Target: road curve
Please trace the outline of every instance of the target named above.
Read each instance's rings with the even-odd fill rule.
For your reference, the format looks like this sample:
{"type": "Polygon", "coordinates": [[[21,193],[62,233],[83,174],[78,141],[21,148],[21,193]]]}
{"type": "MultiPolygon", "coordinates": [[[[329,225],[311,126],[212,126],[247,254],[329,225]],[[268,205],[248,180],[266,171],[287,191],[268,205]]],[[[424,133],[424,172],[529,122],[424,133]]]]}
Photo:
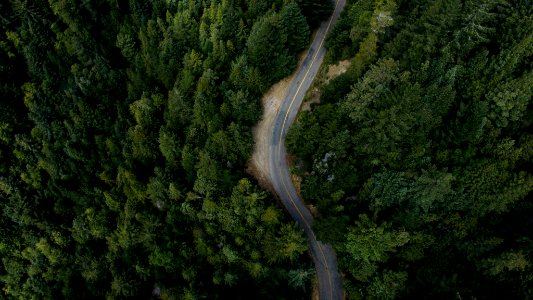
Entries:
{"type": "Polygon", "coordinates": [[[324,39],[339,17],[340,13],[344,7],[346,0],[336,0],[334,12],[328,21],[321,24],[303,61],[291,82],[274,122],[269,151],[269,176],[273,187],[281,201],[294,220],[303,228],[308,240],[309,247],[314,261],[318,280],[320,299],[342,299],[343,294],[341,279],[337,267],[336,255],[331,246],[318,241],[311,227],[313,218],[296,191],[289,174],[286,158],[286,149],[284,143],[285,137],[288,129],[293,122],[296,116],[305,94],[312,82],[323,60],[326,51],[324,47],[324,39]]]}

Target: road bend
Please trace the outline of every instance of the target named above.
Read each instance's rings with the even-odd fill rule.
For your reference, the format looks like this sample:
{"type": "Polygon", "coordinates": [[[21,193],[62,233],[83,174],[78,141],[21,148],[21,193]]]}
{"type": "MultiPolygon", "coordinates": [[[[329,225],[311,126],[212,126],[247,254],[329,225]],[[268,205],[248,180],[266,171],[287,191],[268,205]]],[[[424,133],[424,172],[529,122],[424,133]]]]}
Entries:
{"type": "Polygon", "coordinates": [[[342,299],[343,294],[341,278],[338,271],[336,255],[332,247],[317,240],[312,228],[313,218],[296,191],[289,174],[286,156],[286,150],[284,142],[287,131],[295,118],[305,95],[317,73],[325,54],[324,41],[327,34],[333,27],[345,5],[346,0],[336,0],[334,12],[328,21],[321,24],[304,59],[290,85],[276,117],[270,142],[269,157],[269,176],[275,191],[283,204],[292,217],[303,229],[308,240],[310,251],[314,261],[318,280],[320,299],[342,299]]]}

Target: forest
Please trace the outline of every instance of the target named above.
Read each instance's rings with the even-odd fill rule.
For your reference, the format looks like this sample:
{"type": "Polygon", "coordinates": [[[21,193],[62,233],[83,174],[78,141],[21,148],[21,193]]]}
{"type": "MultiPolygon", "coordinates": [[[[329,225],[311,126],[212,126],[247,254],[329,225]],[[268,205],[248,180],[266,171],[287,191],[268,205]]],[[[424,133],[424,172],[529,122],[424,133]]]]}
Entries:
{"type": "Polygon", "coordinates": [[[482,0],[478,1],[444,0],[350,0],[327,42],[329,65],[345,59],[351,63],[347,71],[329,82],[320,83],[320,104],[312,104],[311,111],[302,111],[288,134],[287,148],[297,159],[291,170],[302,178],[301,197],[317,207],[318,215],[313,227],[319,239],[331,243],[336,251],[348,299],[533,299],[533,33],[533,6],[531,1],[482,0]]]}
{"type": "MultiPolygon", "coordinates": [[[[303,233],[272,194],[261,188],[245,167],[253,149],[252,127],[262,118],[261,97],[273,84],[295,71],[298,55],[308,47],[313,30],[332,13],[331,0],[13,0],[0,2],[0,299],[310,299],[315,273],[303,233]]],[[[319,84],[320,102],[301,112],[288,134],[287,147],[295,163],[290,170],[302,178],[301,196],[318,210],[314,228],[319,239],[335,247],[347,299],[532,299],[533,291],[533,6],[530,0],[349,0],[337,25],[326,40],[326,65],[349,60],[349,70],[331,81],[319,84]]]]}
{"type": "Polygon", "coordinates": [[[307,299],[314,272],[303,234],[272,196],[260,188],[254,179],[244,171],[253,146],[251,128],[261,116],[260,97],[275,82],[291,73],[297,62],[296,55],[308,46],[311,31],[330,14],[332,6],[329,0],[179,0],[102,0],[86,1],[64,0],[14,0],[0,2],[0,200],[0,288],[0,299],[229,299],[307,299]]]}

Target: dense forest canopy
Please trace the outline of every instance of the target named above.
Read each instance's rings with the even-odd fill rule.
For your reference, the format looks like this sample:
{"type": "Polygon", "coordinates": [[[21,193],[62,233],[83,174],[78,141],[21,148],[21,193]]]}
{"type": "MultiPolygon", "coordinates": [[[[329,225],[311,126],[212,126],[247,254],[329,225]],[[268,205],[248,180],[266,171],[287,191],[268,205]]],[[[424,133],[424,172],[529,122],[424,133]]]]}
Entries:
{"type": "Polygon", "coordinates": [[[288,150],[300,158],[296,170],[303,176],[302,197],[318,207],[320,215],[314,226],[319,238],[333,244],[337,252],[346,290],[350,299],[437,299],[528,299],[533,298],[533,34],[533,6],[531,1],[389,0],[351,1],[327,41],[329,63],[349,58],[351,63],[347,72],[322,86],[321,102],[309,112],[302,112],[288,135],[288,150]]]}
{"type": "MultiPolygon", "coordinates": [[[[273,199],[244,170],[253,146],[251,128],[261,116],[260,97],[272,84],[291,73],[297,64],[296,55],[307,47],[312,30],[332,13],[331,0],[94,0],[15,0],[0,3],[0,285],[0,299],[125,298],[198,299],[308,299],[314,274],[303,233],[273,199]]],[[[294,170],[302,176],[302,198],[319,208],[314,228],[319,238],[335,247],[347,295],[351,299],[450,299],[533,299],[533,4],[527,0],[358,0],[351,0],[327,40],[327,63],[350,60],[348,71],[320,87],[321,102],[300,115],[288,134],[287,149],[298,158],[294,170]]]]}
{"type": "Polygon", "coordinates": [[[252,149],[251,127],[261,115],[260,96],[275,81],[289,74],[296,65],[296,55],[309,43],[311,29],[331,13],[331,3],[327,0],[209,0],[151,1],[119,0],[76,1],[72,0],[14,0],[0,2],[0,199],[1,203],[0,256],[0,298],[26,299],[99,298],[227,299],[230,294],[233,299],[254,297],[280,299],[306,298],[314,272],[302,232],[283,212],[273,199],[260,189],[243,170],[252,149]]]}

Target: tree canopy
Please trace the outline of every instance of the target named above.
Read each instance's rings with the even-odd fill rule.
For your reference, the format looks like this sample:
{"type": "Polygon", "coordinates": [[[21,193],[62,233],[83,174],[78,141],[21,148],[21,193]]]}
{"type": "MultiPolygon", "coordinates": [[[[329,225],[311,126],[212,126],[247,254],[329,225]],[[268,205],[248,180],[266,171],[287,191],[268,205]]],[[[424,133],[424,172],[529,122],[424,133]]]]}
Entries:
{"type": "Polygon", "coordinates": [[[277,80],[289,74],[295,66],[296,56],[310,41],[308,20],[318,18],[307,9],[314,1],[299,2],[274,0],[152,1],[105,0],[89,1],[57,0],[15,1],[0,3],[0,158],[0,199],[1,203],[0,256],[0,298],[20,299],[102,298],[223,299],[248,299],[253,297],[279,299],[305,298],[313,272],[302,231],[282,211],[273,198],[259,188],[244,170],[252,149],[251,127],[261,116],[260,95],[277,80]]]}
{"type": "Polygon", "coordinates": [[[332,243],[337,251],[341,272],[345,273],[345,287],[350,299],[437,298],[477,299],[508,298],[527,299],[533,297],[532,212],[533,169],[532,160],[533,31],[532,6],[524,1],[363,1],[349,3],[327,42],[329,63],[349,59],[351,65],[344,74],[320,86],[321,100],[311,111],[301,113],[288,135],[287,147],[304,163],[299,163],[303,198],[317,206],[320,215],[314,225],[318,238],[332,243]]]}

